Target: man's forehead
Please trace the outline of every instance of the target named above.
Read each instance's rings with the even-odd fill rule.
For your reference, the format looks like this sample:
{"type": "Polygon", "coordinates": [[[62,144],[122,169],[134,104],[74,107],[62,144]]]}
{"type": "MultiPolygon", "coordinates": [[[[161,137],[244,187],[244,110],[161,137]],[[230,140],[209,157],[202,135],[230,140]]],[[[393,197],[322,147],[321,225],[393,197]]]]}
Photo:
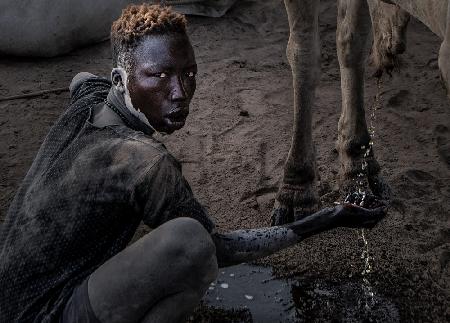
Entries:
{"type": "Polygon", "coordinates": [[[187,36],[179,35],[160,35],[156,36],[148,36],[139,44],[134,53],[136,59],[136,63],[144,67],[159,67],[162,65],[173,65],[174,63],[187,64],[191,65],[196,63],[195,62],[194,52],[187,36]]]}
{"type": "Polygon", "coordinates": [[[140,63],[139,61],[139,66],[144,69],[165,68],[169,68],[174,66],[174,63],[177,63],[181,65],[185,68],[196,68],[197,66],[196,62],[191,60],[181,60],[183,61],[178,60],[174,62],[174,60],[166,59],[159,59],[156,61],[141,59],[140,63]]]}

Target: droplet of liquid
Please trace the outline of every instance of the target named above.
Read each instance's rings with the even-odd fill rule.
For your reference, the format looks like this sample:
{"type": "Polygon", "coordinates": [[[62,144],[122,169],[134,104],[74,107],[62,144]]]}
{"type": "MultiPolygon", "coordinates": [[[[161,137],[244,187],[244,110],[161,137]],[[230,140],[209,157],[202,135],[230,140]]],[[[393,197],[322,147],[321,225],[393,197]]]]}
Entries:
{"type": "Polygon", "coordinates": [[[220,287],[226,289],[230,286],[226,283],[221,283],[220,287]]]}

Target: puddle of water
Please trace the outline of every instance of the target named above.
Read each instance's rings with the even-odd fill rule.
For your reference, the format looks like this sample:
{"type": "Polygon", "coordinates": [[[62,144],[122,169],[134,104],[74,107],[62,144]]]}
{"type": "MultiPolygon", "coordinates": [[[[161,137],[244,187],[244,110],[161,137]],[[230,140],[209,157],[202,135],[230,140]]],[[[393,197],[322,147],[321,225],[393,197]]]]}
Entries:
{"type": "Polygon", "coordinates": [[[318,279],[306,279],[302,280],[288,279],[275,279],[270,268],[243,264],[221,269],[217,281],[210,286],[204,298],[204,302],[210,306],[226,309],[248,308],[255,323],[295,322],[399,322],[399,314],[395,305],[378,292],[375,294],[369,312],[365,306],[365,291],[358,278],[341,281],[329,281],[318,279]]]}
{"type": "Polygon", "coordinates": [[[242,264],[239,265],[220,269],[217,281],[212,284],[205,295],[204,300],[207,305],[229,309],[234,308],[249,308],[254,322],[296,322],[296,314],[290,293],[291,283],[286,280],[277,280],[272,277],[272,270],[269,268],[242,264]]]}

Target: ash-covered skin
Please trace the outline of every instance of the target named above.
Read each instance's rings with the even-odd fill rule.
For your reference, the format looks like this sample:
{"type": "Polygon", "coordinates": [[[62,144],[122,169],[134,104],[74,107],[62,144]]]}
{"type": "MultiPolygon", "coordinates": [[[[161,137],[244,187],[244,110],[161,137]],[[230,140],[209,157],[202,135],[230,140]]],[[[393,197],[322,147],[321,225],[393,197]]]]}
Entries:
{"type": "Polygon", "coordinates": [[[222,267],[253,260],[266,256],[293,245],[313,235],[338,227],[365,228],[371,228],[377,224],[386,214],[387,209],[385,205],[380,202],[380,206],[371,210],[366,209],[349,203],[328,208],[323,209],[310,216],[298,221],[282,226],[275,226],[257,229],[239,230],[224,234],[213,234],[213,239],[216,246],[217,257],[220,267],[222,267]]]}
{"type": "Polygon", "coordinates": [[[125,103],[125,105],[131,113],[137,117],[146,124],[150,126],[151,125],[146,116],[138,109],[134,108],[133,104],[132,104],[130,95],[128,87],[128,81],[129,79],[128,74],[125,69],[121,67],[117,67],[112,70],[111,77],[114,83],[114,86],[119,87],[123,81],[123,96],[125,103]],[[121,79],[118,79],[119,74],[121,79]]]}
{"type": "Polygon", "coordinates": [[[133,64],[129,74],[122,68],[112,69],[112,82],[124,86],[122,90],[127,107],[134,112],[145,116],[146,120],[156,131],[169,134],[183,127],[189,112],[189,106],[196,88],[196,79],[197,67],[194,52],[188,38],[185,34],[174,33],[169,35],[153,35],[140,42],[134,51],[133,64]]]}
{"type": "Polygon", "coordinates": [[[292,230],[287,227],[276,226],[272,227],[256,229],[238,230],[224,234],[213,234],[213,240],[215,243],[218,262],[219,267],[224,267],[260,258],[271,254],[284,248],[288,247],[299,240],[299,236],[292,230]]]}

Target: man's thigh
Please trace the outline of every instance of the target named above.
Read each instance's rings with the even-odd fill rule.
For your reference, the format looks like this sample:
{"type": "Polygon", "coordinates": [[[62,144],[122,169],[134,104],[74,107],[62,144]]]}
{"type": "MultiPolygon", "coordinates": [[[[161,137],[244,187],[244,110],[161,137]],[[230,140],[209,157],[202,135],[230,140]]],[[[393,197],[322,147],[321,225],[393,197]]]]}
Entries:
{"type": "Polygon", "coordinates": [[[167,297],[188,290],[198,290],[201,294],[205,286],[203,280],[210,281],[208,272],[205,265],[215,253],[215,248],[209,234],[198,221],[186,218],[179,218],[167,222],[152,231],[104,263],[91,274],[88,284],[88,295],[93,312],[101,322],[135,322],[162,300],[167,297]]]}

